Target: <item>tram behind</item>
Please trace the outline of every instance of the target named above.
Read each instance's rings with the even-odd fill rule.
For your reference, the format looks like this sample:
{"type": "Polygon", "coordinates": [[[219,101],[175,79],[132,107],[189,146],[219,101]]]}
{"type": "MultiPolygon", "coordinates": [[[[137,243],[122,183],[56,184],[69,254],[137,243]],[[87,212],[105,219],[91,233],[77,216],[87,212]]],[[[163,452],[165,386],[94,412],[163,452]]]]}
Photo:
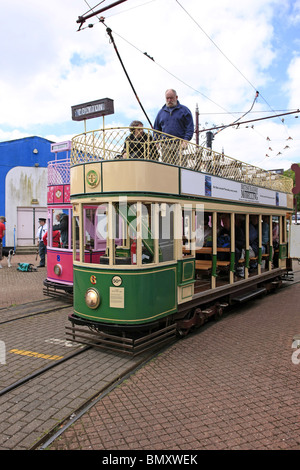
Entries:
{"type": "Polygon", "coordinates": [[[73,255],[74,281],[74,312],[69,318],[72,325],[67,334],[77,341],[111,349],[119,349],[134,354],[156,344],[162,344],[178,333],[184,335],[193,328],[203,324],[210,316],[219,317],[227,305],[260,295],[279,286],[283,277],[290,273],[287,224],[291,220],[293,200],[291,179],[268,172],[190,143],[159,133],[153,138],[153,131],[145,128],[143,142],[126,139],[128,128],[117,128],[88,132],[73,138],[71,157],[71,198],[73,209],[74,250],[73,255]]]}
{"type": "Polygon", "coordinates": [[[48,231],[43,241],[47,246],[47,277],[44,281],[44,294],[48,296],[62,297],[65,298],[71,296],[73,292],[73,266],[72,243],[72,206],[70,200],[70,158],[65,159],[55,160],[48,163],[48,176],[47,199],[48,212],[47,219],[48,231]]]}

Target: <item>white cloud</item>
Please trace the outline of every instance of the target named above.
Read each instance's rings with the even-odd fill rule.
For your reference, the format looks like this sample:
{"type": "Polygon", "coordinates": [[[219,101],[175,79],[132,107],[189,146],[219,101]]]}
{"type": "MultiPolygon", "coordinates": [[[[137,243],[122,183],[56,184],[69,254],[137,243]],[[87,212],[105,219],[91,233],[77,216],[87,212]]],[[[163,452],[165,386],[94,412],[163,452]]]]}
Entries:
{"type": "MultiPolygon", "coordinates": [[[[261,94],[253,110],[282,109],[299,108],[299,85],[300,65],[296,47],[300,39],[294,26],[300,19],[300,1],[294,1],[290,13],[286,3],[279,0],[245,0],[237,3],[230,0],[213,0],[209,2],[194,0],[160,0],[146,1],[130,0],[115,8],[104,13],[105,25],[91,17],[78,32],[77,18],[89,9],[85,0],[54,0],[49,4],[35,0],[15,0],[2,6],[3,23],[0,32],[1,43],[6,45],[1,54],[0,99],[2,112],[0,116],[0,139],[7,140],[16,136],[38,135],[55,140],[66,140],[84,128],[71,120],[71,105],[106,97],[113,98],[115,106],[115,115],[106,117],[109,125],[116,122],[126,125],[134,118],[141,119],[147,127],[147,121],[135,97],[106,31],[106,25],[111,28],[116,45],[138,96],[152,123],[158,110],[164,103],[164,91],[169,87],[177,89],[180,101],[190,107],[192,113],[199,105],[201,126],[232,122],[238,115],[234,113],[249,110],[257,87],[261,94]],[[278,37],[278,20],[283,26],[279,33],[288,35],[278,37]],[[284,55],[285,67],[279,63],[284,55]],[[155,61],[148,59],[144,52],[148,53],[155,61]],[[93,28],[86,27],[90,23],[95,23],[93,28]],[[289,55],[282,53],[288,49],[289,55]]],[[[292,156],[285,150],[282,161],[275,157],[268,162],[266,132],[272,138],[281,136],[280,124],[272,121],[255,125],[254,132],[228,129],[219,133],[213,144],[215,148],[243,161],[261,162],[278,167],[280,162],[286,166],[299,154],[297,139],[293,138],[292,156]]],[[[294,118],[286,123],[294,137],[299,133],[299,126],[294,118]]],[[[88,127],[99,123],[93,120],[88,127]]],[[[113,2],[104,2],[99,8],[113,2]]],[[[283,147],[285,135],[279,144],[283,147]]]]}

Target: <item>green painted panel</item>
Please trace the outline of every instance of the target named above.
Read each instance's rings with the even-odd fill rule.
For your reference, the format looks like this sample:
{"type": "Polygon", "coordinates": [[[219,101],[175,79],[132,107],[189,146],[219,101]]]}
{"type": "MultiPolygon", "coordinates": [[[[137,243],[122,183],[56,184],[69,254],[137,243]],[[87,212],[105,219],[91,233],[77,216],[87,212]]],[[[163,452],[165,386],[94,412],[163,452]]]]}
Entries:
{"type": "Polygon", "coordinates": [[[287,245],[285,244],[281,244],[279,247],[279,259],[281,259],[282,260],[287,258],[287,245]]]}
{"type": "Polygon", "coordinates": [[[193,282],[195,277],[195,259],[193,258],[188,258],[190,259],[182,260],[178,260],[177,266],[178,272],[177,278],[178,280],[179,285],[180,285],[193,282]]]}
{"type": "Polygon", "coordinates": [[[145,270],[132,270],[108,269],[110,270],[96,269],[92,270],[88,268],[74,266],[74,312],[79,316],[91,320],[97,320],[101,322],[129,324],[135,324],[154,321],[177,311],[177,284],[176,265],[165,267],[157,267],[145,270]],[[85,302],[85,296],[86,290],[91,287],[95,288],[99,293],[101,297],[101,301],[99,307],[93,310],[88,307],[85,302]],[[115,275],[121,278],[121,283],[117,286],[113,284],[113,279],[115,275]],[[115,302],[116,297],[121,303],[124,298],[124,307],[111,306],[117,302],[115,302]]]}

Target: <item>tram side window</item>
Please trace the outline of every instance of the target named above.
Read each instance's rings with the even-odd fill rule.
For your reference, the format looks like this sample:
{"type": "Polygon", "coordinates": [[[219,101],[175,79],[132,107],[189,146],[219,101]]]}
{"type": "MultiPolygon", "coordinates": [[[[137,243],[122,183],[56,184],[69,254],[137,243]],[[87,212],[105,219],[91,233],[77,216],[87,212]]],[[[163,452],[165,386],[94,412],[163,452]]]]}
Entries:
{"type": "Polygon", "coordinates": [[[231,242],[230,237],[230,213],[218,213],[217,224],[217,248],[220,249],[218,255],[218,259],[222,261],[223,260],[228,260],[229,258],[227,251],[228,249],[229,251],[231,242]],[[226,250],[225,252],[220,250],[226,250]]]}
{"type": "Polygon", "coordinates": [[[142,204],[141,222],[142,250],[142,264],[149,264],[154,262],[154,249],[155,251],[154,232],[155,234],[154,227],[155,220],[154,211],[154,204],[142,204]]]}
{"type": "Polygon", "coordinates": [[[270,238],[270,226],[269,228],[270,217],[268,216],[263,215],[262,218],[262,254],[269,254],[270,238]]]}
{"type": "MultiPolygon", "coordinates": [[[[72,249],[73,245],[73,232],[72,225],[70,222],[69,226],[70,233],[68,234],[70,235],[69,238],[69,246],[68,244],[69,249],[72,249]]],[[[70,221],[71,223],[73,219],[73,211],[71,208],[69,214],[70,221]]]]}
{"type": "Polygon", "coordinates": [[[258,239],[258,215],[251,215],[249,219],[249,253],[250,259],[258,256],[258,250],[259,246],[258,239]]]}
{"type": "Polygon", "coordinates": [[[95,246],[95,227],[94,222],[95,220],[96,208],[92,208],[86,207],[84,209],[84,246],[85,250],[90,250],[94,248],[95,246]]]}
{"type": "Polygon", "coordinates": [[[279,253],[279,243],[280,239],[279,218],[278,216],[273,216],[272,219],[272,234],[273,254],[273,265],[275,268],[278,267],[279,253]]]}
{"type": "Polygon", "coordinates": [[[212,247],[212,214],[208,212],[204,212],[203,210],[196,210],[196,243],[195,241],[196,250],[205,247],[212,247]]]}
{"type": "Polygon", "coordinates": [[[162,262],[174,260],[174,204],[161,203],[159,206],[159,245],[160,253],[159,260],[162,262]]]}
{"type": "Polygon", "coordinates": [[[192,215],[193,213],[191,208],[184,207],[182,210],[182,247],[183,255],[189,255],[192,253],[193,231],[193,222],[192,215]]]}
{"type": "Polygon", "coordinates": [[[52,221],[55,219],[55,212],[56,212],[53,208],[49,216],[48,214],[48,218],[47,223],[48,229],[43,238],[44,244],[49,247],[55,247],[53,248],[59,247],[61,246],[60,235],[60,231],[55,228],[52,221]],[[50,229],[52,223],[52,240],[50,237],[50,229]]]}
{"type": "Polygon", "coordinates": [[[137,236],[136,229],[137,206],[136,203],[129,203],[125,202],[115,203],[113,205],[113,235],[114,257],[114,263],[118,265],[124,265],[137,264],[137,247],[136,240],[137,236]]]}
{"type": "Polygon", "coordinates": [[[246,230],[246,222],[245,215],[243,214],[236,214],[235,217],[235,265],[237,269],[239,266],[239,260],[244,260],[245,258],[246,240],[245,236],[246,230]]]}
{"type": "Polygon", "coordinates": [[[56,233],[56,237],[58,232],[60,233],[60,246],[63,248],[68,248],[69,246],[69,213],[68,209],[63,209],[56,213],[54,218],[53,219],[53,232],[57,232],[56,233]]]}
{"type": "Polygon", "coordinates": [[[75,246],[74,253],[74,258],[76,261],[80,261],[80,240],[79,221],[79,216],[75,216],[73,219],[73,224],[74,248],[75,246]]]}

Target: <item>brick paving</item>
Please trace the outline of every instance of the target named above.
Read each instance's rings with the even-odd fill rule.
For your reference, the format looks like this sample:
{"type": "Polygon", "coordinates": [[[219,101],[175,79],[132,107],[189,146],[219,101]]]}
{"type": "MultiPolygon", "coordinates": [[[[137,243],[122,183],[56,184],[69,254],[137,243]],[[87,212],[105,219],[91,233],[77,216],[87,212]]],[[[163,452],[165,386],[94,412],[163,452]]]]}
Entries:
{"type": "MultiPolygon", "coordinates": [[[[102,399],[54,441],[50,448],[54,450],[92,449],[99,450],[206,450],[225,449],[300,450],[300,420],[299,387],[300,364],[292,360],[294,335],[300,335],[300,282],[278,292],[250,302],[226,315],[218,322],[210,322],[196,333],[175,344],[154,359],[102,399]]],[[[35,255],[23,255],[13,257],[13,268],[7,268],[6,261],[2,262],[3,267],[0,271],[0,308],[43,299],[42,287],[46,272],[45,268],[33,273],[21,273],[16,270],[17,263],[22,261],[35,263],[35,255]]],[[[0,436],[10,435],[10,441],[0,439],[4,448],[23,448],[30,447],[33,439],[38,437],[37,430],[41,416],[41,409],[47,412],[43,403],[27,402],[28,409],[22,408],[20,398],[16,396],[15,405],[7,404],[10,427],[2,428],[8,421],[3,420],[0,424],[0,436]]],[[[83,370],[82,380],[86,381],[91,372],[83,370]]],[[[51,405],[51,375],[47,399],[51,405]]],[[[26,395],[39,394],[29,386],[26,395]]],[[[57,416],[66,414],[67,409],[57,409],[57,416]]],[[[91,351],[95,360],[98,351],[91,351]]],[[[73,390],[73,400],[78,393],[73,390]]],[[[70,374],[70,384],[72,379],[72,368],[70,374]]],[[[63,375],[67,371],[62,367],[63,375]]]]}
{"type": "MultiPolygon", "coordinates": [[[[0,450],[26,450],[30,448],[61,421],[65,419],[89,399],[137,365],[141,359],[92,349],[64,363],[0,397],[0,450]]],[[[50,299],[43,295],[43,281],[46,276],[46,269],[44,268],[36,272],[20,272],[16,270],[18,262],[33,262],[35,257],[22,255],[19,259],[15,256],[13,265],[10,269],[3,263],[4,268],[0,270],[0,292],[1,298],[0,319],[3,323],[0,327],[0,342],[5,344],[5,363],[0,363],[0,390],[50,364],[49,356],[66,357],[81,346],[66,341],[65,326],[70,324],[66,316],[72,311],[72,306],[67,306],[62,310],[56,310],[54,298],[50,300],[53,310],[41,315],[34,316],[34,312],[38,309],[41,302],[50,299]],[[34,307],[30,302],[36,300],[34,307]],[[16,322],[8,320],[19,318],[16,322]],[[10,293],[6,294],[9,285],[10,293]],[[21,354],[13,352],[19,350],[21,354]],[[29,312],[32,316],[26,317],[29,312]]]]}
{"type": "Polygon", "coordinates": [[[10,306],[23,304],[29,302],[36,301],[46,298],[43,294],[43,282],[47,275],[47,268],[40,268],[36,271],[32,272],[21,272],[17,270],[18,264],[19,262],[31,263],[36,267],[39,263],[39,257],[36,261],[36,255],[25,255],[14,255],[11,262],[12,266],[8,268],[7,263],[7,259],[5,258],[1,260],[2,269],[0,269],[0,308],[5,308],[10,306]]]}
{"type": "Polygon", "coordinates": [[[293,337],[300,332],[300,283],[249,303],[244,307],[224,316],[219,322],[211,322],[195,334],[177,343],[145,366],[128,380],[107,395],[62,434],[49,448],[58,450],[88,449],[117,451],[124,450],[274,450],[300,450],[300,418],[299,387],[300,365],[292,363],[292,347],[293,337]]]}

